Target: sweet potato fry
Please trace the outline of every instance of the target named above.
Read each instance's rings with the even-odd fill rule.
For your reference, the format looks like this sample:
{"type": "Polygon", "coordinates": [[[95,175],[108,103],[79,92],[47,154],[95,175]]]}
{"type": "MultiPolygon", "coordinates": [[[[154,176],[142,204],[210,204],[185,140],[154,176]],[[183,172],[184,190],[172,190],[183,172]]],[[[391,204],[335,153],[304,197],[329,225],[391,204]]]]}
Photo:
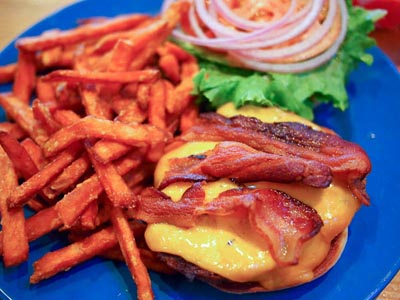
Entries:
{"type": "MultiPolygon", "coordinates": [[[[104,139],[97,142],[94,146],[94,151],[98,160],[103,163],[107,163],[112,161],[120,157],[128,152],[132,148],[128,145],[119,143],[119,142],[104,139]]],[[[142,110],[139,106],[137,102],[131,99],[128,101],[121,100],[125,103],[124,108],[120,108],[119,114],[115,121],[117,121],[128,124],[129,123],[142,123],[147,117],[147,113],[142,110]]],[[[119,101],[114,99],[114,104],[119,101]]]]}
{"type": "Polygon", "coordinates": [[[66,82],[59,82],[55,83],[55,90],[56,98],[59,110],[60,109],[80,111],[82,109],[82,105],[78,87],[76,84],[70,84],[66,82]]]}
{"type": "Polygon", "coordinates": [[[132,146],[126,144],[122,144],[118,142],[114,141],[106,140],[99,140],[94,146],[94,154],[95,152],[96,159],[103,163],[108,163],[113,161],[121,157],[127,153],[132,149],[132,146]]]}
{"type": "MultiPolygon", "coordinates": [[[[16,172],[25,179],[28,179],[33,176],[39,171],[38,167],[31,157],[26,148],[10,135],[4,132],[0,132],[0,144],[5,152],[6,152],[14,167],[16,172]]],[[[27,202],[28,206],[32,208],[35,212],[43,209],[45,205],[39,201],[35,199],[29,199],[27,202]]]]}
{"type": "Polygon", "coordinates": [[[54,112],[54,116],[55,120],[63,126],[67,126],[71,125],[76,122],[80,121],[80,116],[75,113],[75,112],[71,110],[67,110],[61,109],[54,112]]]}
{"type": "Polygon", "coordinates": [[[191,79],[183,79],[180,84],[176,87],[173,94],[174,96],[171,100],[173,104],[172,114],[182,114],[182,111],[188,106],[190,102],[192,102],[194,98],[191,94],[191,92],[193,89],[193,83],[191,79]]]}
{"type": "Polygon", "coordinates": [[[139,70],[145,67],[151,60],[155,55],[159,47],[167,38],[179,20],[179,16],[180,10],[187,9],[189,6],[181,1],[177,3],[172,4],[165,14],[161,18],[158,22],[162,25],[162,22],[167,23],[159,27],[155,31],[150,27],[146,28],[150,31],[148,36],[141,39],[139,37],[138,41],[142,41],[136,43],[138,49],[142,49],[137,54],[130,67],[131,70],[139,70]],[[143,44],[147,45],[145,47],[141,46],[143,44]]]}
{"type": "Polygon", "coordinates": [[[151,85],[150,84],[142,83],[143,84],[139,84],[137,92],[137,101],[139,105],[142,110],[147,110],[148,106],[148,101],[149,101],[151,85]]]}
{"type": "Polygon", "coordinates": [[[180,118],[180,131],[183,132],[192,127],[195,123],[197,119],[199,114],[198,107],[194,102],[191,102],[185,109],[182,114],[180,118]]]}
{"type": "Polygon", "coordinates": [[[80,218],[80,226],[85,230],[92,230],[96,228],[97,226],[96,222],[97,220],[98,208],[98,204],[95,200],[88,205],[88,206],[82,214],[80,218]]]}
{"type": "Polygon", "coordinates": [[[75,44],[68,46],[60,46],[41,51],[36,55],[36,62],[38,70],[46,70],[54,68],[65,68],[69,69],[73,68],[78,48],[80,44],[75,44]]]}
{"type": "Polygon", "coordinates": [[[0,123],[0,131],[2,132],[6,132],[12,136],[14,138],[18,140],[20,140],[26,137],[26,133],[18,124],[5,121],[0,123]]]}
{"type": "MultiPolygon", "coordinates": [[[[107,71],[112,72],[116,72],[127,71],[135,55],[136,50],[134,44],[129,40],[123,39],[119,39],[115,45],[111,52],[111,62],[108,66],[107,71]]],[[[114,84],[110,85],[103,86],[102,95],[106,95],[106,97],[110,98],[114,95],[118,94],[122,86],[121,84],[114,84]]]]}
{"type": "Polygon", "coordinates": [[[57,211],[54,206],[43,209],[29,218],[26,219],[25,225],[27,236],[29,241],[33,241],[46,234],[62,226],[62,222],[58,215],[57,211]]]}
{"type": "Polygon", "coordinates": [[[59,81],[65,81],[71,83],[94,83],[113,84],[117,83],[124,84],[122,83],[141,82],[151,82],[159,77],[159,70],[149,70],[130,71],[114,72],[90,72],[70,70],[57,70],[50,73],[42,77],[43,80],[52,82],[59,81]]]}
{"type": "Polygon", "coordinates": [[[9,209],[7,205],[7,198],[12,190],[18,185],[17,176],[12,165],[12,164],[5,151],[0,146],[0,172],[2,175],[0,178],[0,206],[2,231],[3,247],[3,258],[5,266],[14,266],[21,263],[27,259],[29,251],[28,241],[25,230],[25,217],[22,208],[17,208],[9,209]]]}
{"type": "MultiPolygon", "coordinates": [[[[62,56],[64,51],[64,47],[62,46],[57,46],[41,52],[40,53],[37,57],[37,59],[40,63],[41,67],[54,66],[60,61],[60,57],[62,56]]],[[[50,33],[50,35],[52,34],[54,33],[50,33]]]]}
{"type": "Polygon", "coordinates": [[[153,126],[146,124],[125,124],[97,118],[91,116],[87,116],[72,124],[61,129],[51,136],[46,142],[43,149],[46,156],[50,156],[67,147],[73,143],[86,138],[105,138],[129,145],[136,146],[140,146],[157,143],[168,140],[168,135],[163,131],[153,126]]]}
{"type": "Polygon", "coordinates": [[[192,55],[177,45],[171,42],[167,41],[159,51],[161,51],[165,53],[171,54],[175,56],[179,62],[195,62],[196,60],[196,58],[192,55]]]}
{"type": "Polygon", "coordinates": [[[146,65],[150,65],[155,61],[156,51],[156,50],[161,43],[165,40],[165,36],[159,36],[155,38],[151,41],[151,42],[147,44],[146,48],[142,49],[141,50],[136,56],[129,68],[131,70],[140,70],[146,67],[146,65]]]}
{"type": "MultiPolygon", "coordinates": [[[[128,52],[129,56],[125,58],[123,62],[119,64],[116,70],[125,70],[129,69],[130,63],[136,54],[136,60],[139,52],[143,53],[143,49],[149,49],[149,44],[152,44],[154,40],[158,40],[160,36],[165,36],[167,28],[167,23],[163,20],[157,20],[152,24],[146,27],[138,29],[134,34],[129,37],[130,51],[128,52]]],[[[113,51],[114,57],[119,53],[116,52],[118,44],[117,44],[113,51]]]]}
{"type": "MultiPolygon", "coordinates": [[[[74,63],[77,54],[81,48],[83,43],[79,43],[70,45],[63,46],[59,46],[45,50],[41,51],[36,54],[36,62],[38,70],[45,70],[57,68],[63,68],[70,69],[74,67],[74,63]]],[[[57,34],[57,32],[53,33],[52,34],[57,34]]]]}
{"type": "Polygon", "coordinates": [[[73,187],[76,182],[81,178],[90,167],[90,162],[88,157],[86,153],[83,153],[81,156],[64,169],[62,173],[50,184],[49,188],[56,196],[64,192],[68,191],[68,189],[73,187]]]}
{"type": "Polygon", "coordinates": [[[50,135],[60,129],[60,124],[55,121],[52,115],[51,110],[51,106],[55,106],[57,105],[51,102],[44,102],[39,99],[35,99],[32,103],[32,109],[34,116],[34,117],[41,128],[45,130],[48,135],[50,135]]]}
{"type": "Polygon", "coordinates": [[[17,64],[16,63],[12,63],[4,66],[0,66],[0,84],[8,83],[13,81],[14,79],[17,68],[17,64]]]}
{"type": "MultiPolygon", "coordinates": [[[[90,203],[98,198],[103,191],[104,190],[96,174],[95,174],[90,177],[76,186],[74,190],[67,194],[56,204],[56,208],[64,224],[67,228],[72,226],[77,219],[85,210],[90,203]]],[[[140,151],[135,151],[115,162],[115,166],[118,173],[122,176],[134,168],[138,167],[141,163],[143,159],[143,153],[140,151]]]]}
{"type": "MultiPolygon", "coordinates": [[[[58,228],[62,225],[62,221],[58,216],[58,214],[54,206],[52,206],[39,211],[35,214],[25,220],[25,230],[27,238],[29,242],[33,241],[58,228]]],[[[0,256],[3,252],[3,232],[0,232],[0,256]]]]}
{"type": "Polygon", "coordinates": [[[35,82],[36,80],[35,76],[36,72],[35,54],[23,51],[19,51],[18,59],[17,68],[15,75],[14,83],[13,88],[13,94],[21,101],[28,104],[30,100],[32,92],[35,86],[35,82]]]}
{"type": "Polygon", "coordinates": [[[87,140],[85,143],[86,150],[89,152],[89,157],[95,169],[98,178],[105,191],[113,205],[117,207],[123,207],[134,206],[136,201],[136,197],[129,188],[117,170],[115,166],[111,163],[104,164],[97,160],[91,144],[87,140]]]}
{"type": "MultiPolygon", "coordinates": [[[[138,90],[139,83],[131,83],[129,84],[125,84],[122,88],[120,92],[120,95],[114,95],[113,101],[113,103],[115,98],[120,98],[117,96],[120,96],[124,98],[131,98],[129,99],[136,98],[136,97],[138,90]]],[[[116,112],[117,113],[118,113],[117,109],[116,112]]]]}
{"type": "Polygon", "coordinates": [[[175,87],[170,81],[166,80],[164,81],[166,97],[165,102],[165,106],[167,113],[171,116],[175,116],[174,111],[175,113],[175,87]]]}
{"type": "Polygon", "coordinates": [[[96,200],[103,191],[103,188],[96,175],[92,175],[92,176],[85,180],[74,188],[72,191],[65,195],[61,200],[57,202],[55,206],[61,219],[62,219],[65,228],[69,228],[73,226],[75,222],[78,218],[92,202],[96,200]]]}
{"type": "Polygon", "coordinates": [[[36,143],[40,145],[44,143],[44,141],[48,139],[47,133],[42,129],[40,127],[35,119],[31,108],[28,104],[21,101],[17,98],[9,94],[0,94],[0,104],[6,112],[9,117],[16,121],[16,122],[36,143]]]}
{"type": "Polygon", "coordinates": [[[113,115],[110,104],[100,97],[99,93],[96,89],[96,87],[90,84],[86,84],[80,88],[80,92],[83,106],[85,107],[86,113],[88,115],[94,116],[100,118],[110,120],[112,119],[113,115]]]}
{"type": "Polygon", "coordinates": [[[147,46],[147,42],[148,43],[155,37],[162,33],[166,28],[167,23],[163,20],[159,20],[149,19],[141,24],[135,29],[124,32],[120,32],[112,34],[107,35],[100,39],[95,45],[93,54],[102,54],[112,49],[120,39],[128,39],[135,43],[137,49],[139,49],[147,46]]]}
{"type": "Polygon", "coordinates": [[[60,272],[72,268],[78,264],[88,260],[99,254],[103,251],[110,249],[116,245],[117,241],[112,227],[108,227],[97,232],[82,240],[83,241],[76,242],[53,252],[49,252],[37,261],[34,264],[34,271],[30,278],[30,283],[35,284],[60,272]]]}
{"type": "Polygon", "coordinates": [[[165,109],[166,101],[166,91],[165,86],[163,80],[158,80],[151,86],[150,90],[150,94],[148,106],[148,115],[149,123],[159,128],[166,129],[166,107],[165,109]]]}
{"type": "MultiPolygon", "coordinates": [[[[130,30],[121,32],[117,32],[106,35],[98,40],[94,46],[93,45],[92,51],[89,55],[102,55],[108,52],[113,49],[118,42],[120,40],[129,38],[135,31],[136,30],[142,26],[137,26],[139,27],[132,30],[130,30]]],[[[146,21],[147,22],[143,22],[143,24],[148,22],[146,21]]]]}
{"type": "Polygon", "coordinates": [[[36,92],[37,98],[44,102],[48,102],[55,101],[56,99],[55,89],[54,88],[53,83],[43,81],[40,76],[36,82],[36,92]]]}
{"type": "Polygon", "coordinates": [[[64,168],[72,162],[81,148],[81,145],[75,144],[71,147],[70,147],[65,151],[61,153],[51,162],[45,167],[13,190],[8,199],[8,203],[9,207],[14,207],[23,205],[28,200],[37,193],[43,188],[53,179],[62,172],[64,168]]]}
{"type": "Polygon", "coordinates": [[[189,11],[190,6],[190,2],[188,1],[178,1],[173,3],[172,3],[164,13],[163,12],[162,19],[163,19],[167,21],[169,30],[171,30],[176,27],[176,26],[181,18],[181,16],[185,14],[185,12],[189,11]]]}
{"type": "Polygon", "coordinates": [[[44,35],[37,37],[30,37],[19,39],[17,42],[17,47],[26,51],[34,52],[35,51],[44,50],[60,46],[75,44],[82,41],[100,37],[108,33],[126,30],[136,27],[142,22],[149,18],[148,16],[139,14],[134,14],[132,15],[122,16],[110,19],[107,20],[98,24],[89,24],[78,27],[74,29],[63,31],[49,35],[44,35]]]}
{"type": "MultiPolygon", "coordinates": [[[[121,157],[130,151],[132,147],[129,145],[109,140],[101,140],[94,145],[96,156],[101,162],[106,163],[114,160],[121,157]]],[[[80,120],[79,116],[77,116],[73,111],[68,111],[60,110],[55,113],[55,117],[59,122],[65,126],[69,125],[80,120]]]]}
{"type": "Polygon", "coordinates": [[[131,62],[134,57],[135,51],[135,46],[130,40],[126,39],[119,39],[115,45],[112,51],[111,61],[113,62],[108,67],[108,71],[112,72],[121,71],[127,71],[131,62]]]}
{"type": "Polygon", "coordinates": [[[171,54],[165,54],[160,57],[159,61],[159,65],[161,69],[165,76],[175,84],[179,83],[180,81],[180,68],[179,63],[175,56],[171,54]]]}
{"type": "Polygon", "coordinates": [[[17,140],[10,135],[4,132],[0,132],[0,144],[12,162],[16,171],[21,174],[24,179],[28,179],[38,172],[39,170],[27,151],[17,140]]]}
{"type": "Polygon", "coordinates": [[[181,115],[183,111],[194,99],[191,93],[193,89],[193,77],[198,71],[198,66],[195,60],[189,60],[181,64],[181,80],[179,84],[174,87],[167,86],[167,95],[166,106],[168,113],[175,115],[181,115]]]}
{"type": "Polygon", "coordinates": [[[114,119],[123,123],[128,124],[134,122],[138,123],[142,123],[146,120],[147,116],[147,113],[140,108],[138,102],[136,101],[132,101],[132,100],[127,104],[126,104],[124,108],[120,110],[116,119],[114,119]]]}
{"type": "Polygon", "coordinates": [[[111,211],[111,219],[122,253],[134,280],[137,286],[137,299],[153,299],[154,297],[151,287],[151,281],[147,270],[140,257],[140,253],[137,247],[134,235],[124,214],[121,208],[114,206],[111,211]]]}
{"type": "Polygon", "coordinates": [[[46,159],[43,155],[41,148],[31,139],[29,138],[25,138],[21,143],[21,144],[29,154],[29,155],[34,162],[38,169],[41,169],[48,163],[46,159]]]}

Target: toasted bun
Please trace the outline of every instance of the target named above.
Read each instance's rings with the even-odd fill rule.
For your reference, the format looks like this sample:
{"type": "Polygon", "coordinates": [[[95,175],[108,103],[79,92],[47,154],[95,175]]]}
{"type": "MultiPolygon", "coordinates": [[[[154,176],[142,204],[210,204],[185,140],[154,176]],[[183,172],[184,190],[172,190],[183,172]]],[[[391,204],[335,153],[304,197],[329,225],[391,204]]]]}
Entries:
{"type": "MultiPolygon", "coordinates": [[[[178,256],[162,253],[158,254],[159,259],[169,266],[169,267],[186,276],[190,280],[199,280],[205,282],[214,287],[225,292],[239,294],[271,291],[256,282],[234,282],[219,275],[200,268],[196,265],[189,262],[178,256]]],[[[321,264],[314,269],[314,276],[312,280],[322,276],[332,268],[339,259],[347,243],[348,231],[347,229],[332,240],[330,249],[326,257],[321,264]]],[[[294,286],[284,286],[281,289],[289,288],[294,286]]]]}

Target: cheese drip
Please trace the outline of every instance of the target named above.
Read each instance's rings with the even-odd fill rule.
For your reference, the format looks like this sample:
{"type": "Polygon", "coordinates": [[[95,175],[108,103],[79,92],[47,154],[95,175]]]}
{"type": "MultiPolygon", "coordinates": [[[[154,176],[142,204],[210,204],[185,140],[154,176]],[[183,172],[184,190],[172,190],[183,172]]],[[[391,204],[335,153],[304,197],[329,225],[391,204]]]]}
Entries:
{"type": "MultiPolygon", "coordinates": [[[[325,224],[318,234],[304,244],[303,250],[297,265],[286,267],[279,267],[272,258],[265,244],[260,237],[253,232],[246,219],[236,215],[225,217],[203,215],[195,227],[184,229],[168,224],[150,224],[145,234],[146,241],[151,250],[177,255],[205,269],[237,282],[258,281],[265,289],[273,290],[308,282],[314,278],[313,270],[324,260],[330,248],[331,241],[349,225],[360,204],[344,184],[334,179],[332,183],[328,188],[322,189],[313,188],[299,184],[282,184],[266,182],[254,182],[247,185],[257,188],[272,188],[280,190],[316,209],[325,224]]],[[[191,142],[171,151],[162,158],[158,164],[155,175],[155,186],[160,183],[165,173],[169,168],[169,159],[175,157],[182,157],[199,154],[212,149],[216,146],[217,142],[191,142]]],[[[246,113],[251,111],[251,115],[260,119],[265,122],[286,121],[302,121],[300,117],[281,111],[277,114],[276,109],[260,108],[255,109],[247,108],[246,113]]],[[[206,201],[212,201],[219,193],[237,186],[226,178],[205,185],[206,201]]],[[[188,183],[176,183],[162,190],[175,201],[179,201],[183,193],[192,184],[188,183]]],[[[232,107],[226,106],[227,114],[224,107],[218,112],[232,117],[232,107]]]]}

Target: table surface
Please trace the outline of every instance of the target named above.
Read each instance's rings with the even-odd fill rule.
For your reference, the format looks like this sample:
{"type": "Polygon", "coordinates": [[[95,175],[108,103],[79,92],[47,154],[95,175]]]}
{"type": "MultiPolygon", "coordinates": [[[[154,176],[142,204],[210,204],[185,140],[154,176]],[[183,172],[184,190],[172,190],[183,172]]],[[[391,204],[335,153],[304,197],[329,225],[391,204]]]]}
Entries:
{"type": "MultiPolygon", "coordinates": [[[[74,2],[73,0],[0,0],[0,49],[6,46],[13,38],[24,30],[44,17],[67,4],[74,2]]],[[[392,30],[377,29],[372,35],[377,39],[379,47],[388,54],[400,70],[400,28],[392,30]]],[[[379,300],[400,300],[400,273],[398,273],[392,281],[378,297],[379,300]]]]}

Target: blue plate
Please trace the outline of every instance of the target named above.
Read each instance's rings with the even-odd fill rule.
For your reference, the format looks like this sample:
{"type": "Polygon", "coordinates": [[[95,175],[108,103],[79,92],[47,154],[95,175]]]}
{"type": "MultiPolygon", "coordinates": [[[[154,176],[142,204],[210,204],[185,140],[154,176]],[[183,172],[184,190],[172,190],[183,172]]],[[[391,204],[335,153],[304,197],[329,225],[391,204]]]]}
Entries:
{"type": "MultiPolygon", "coordinates": [[[[400,269],[400,202],[397,198],[400,194],[398,142],[399,136],[397,129],[400,107],[399,95],[400,77],[398,72],[385,55],[376,47],[370,50],[375,58],[373,66],[369,67],[362,65],[350,75],[348,89],[351,102],[350,108],[344,113],[326,106],[318,107],[316,121],[335,130],[345,138],[361,145],[367,152],[372,160],[373,170],[368,179],[368,189],[372,203],[370,207],[362,207],[350,226],[347,246],[341,258],[334,268],[324,276],[308,284],[298,287],[277,292],[246,295],[236,295],[226,294],[199,282],[190,282],[180,276],[168,276],[151,273],[153,288],[157,299],[308,299],[374,299],[400,269]]],[[[32,272],[32,263],[47,252],[63,246],[65,240],[56,232],[31,243],[30,260],[19,267],[6,269],[0,264],[0,299],[38,299],[42,300],[103,299],[132,299],[136,297],[136,288],[125,265],[99,259],[93,259],[53,278],[33,286],[29,286],[29,277],[32,272]]],[[[161,4],[160,0],[143,1],[127,0],[118,1],[85,1],[74,4],[45,19],[25,32],[22,36],[33,36],[51,28],[67,29],[75,26],[78,19],[93,16],[114,16],[118,14],[136,12],[157,13],[161,4]]],[[[11,44],[0,53],[0,66],[17,60],[17,53],[11,44]]],[[[10,90],[10,85],[2,85],[0,92],[10,90]]]]}

